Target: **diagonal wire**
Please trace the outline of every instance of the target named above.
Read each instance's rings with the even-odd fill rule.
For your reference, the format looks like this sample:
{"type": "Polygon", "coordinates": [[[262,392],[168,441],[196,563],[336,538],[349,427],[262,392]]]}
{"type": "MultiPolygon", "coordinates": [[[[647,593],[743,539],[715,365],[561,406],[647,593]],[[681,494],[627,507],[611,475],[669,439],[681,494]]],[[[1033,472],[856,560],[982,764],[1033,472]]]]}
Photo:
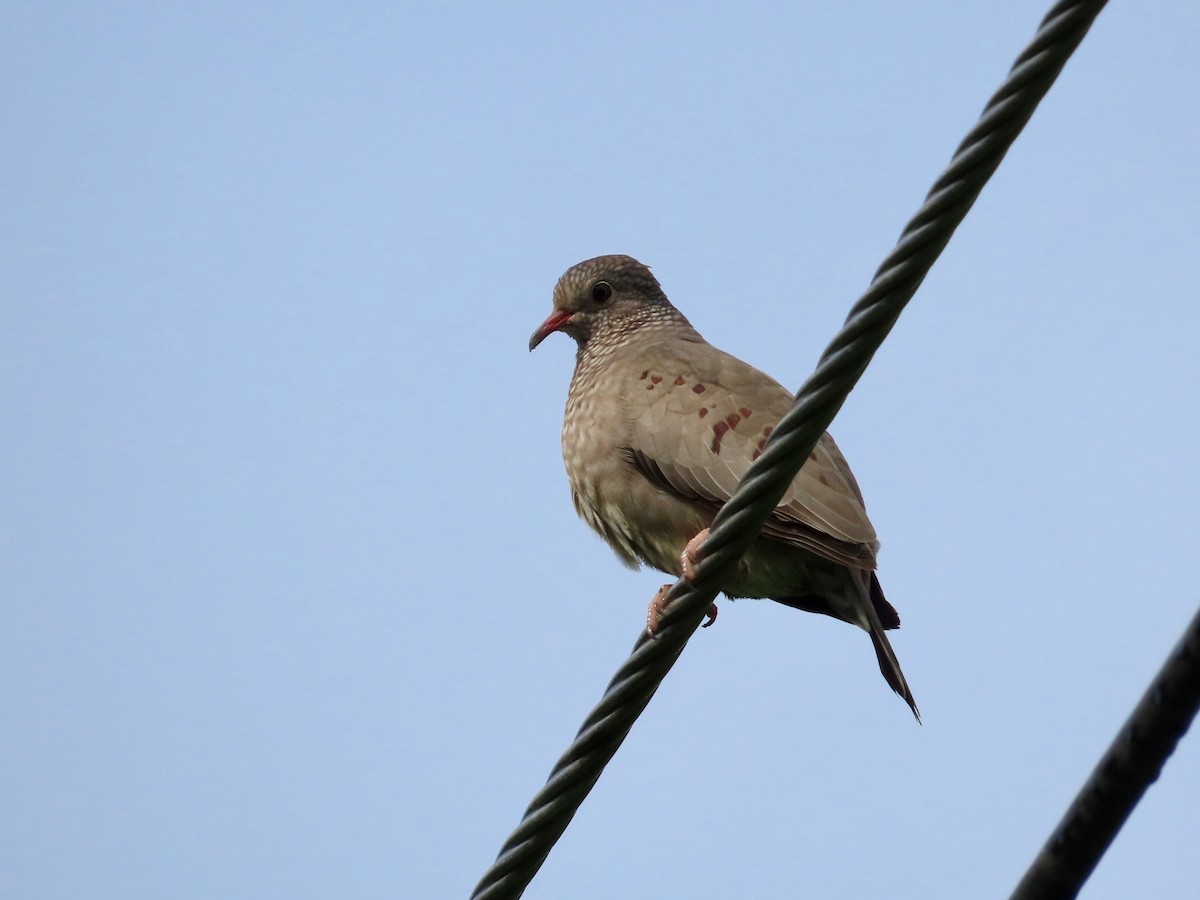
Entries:
{"type": "Polygon", "coordinates": [[[1198,609],[1182,637],[1011,896],[1012,900],[1056,900],[1075,897],[1147,788],[1157,779],[1166,761],[1200,709],[1200,613],[1198,609]]]}
{"type": "Polygon", "coordinates": [[[758,460],[752,465],[733,497],[716,516],[692,582],[676,581],[656,640],[641,637],[541,789],[472,894],[474,900],[498,900],[521,895],[686,644],[733,566],[753,541],[908,302],[1103,6],[1106,0],[1061,0],[1047,14],[1030,45],[1024,50],[912,220],[800,391],[790,412],[777,425],[758,460]]]}

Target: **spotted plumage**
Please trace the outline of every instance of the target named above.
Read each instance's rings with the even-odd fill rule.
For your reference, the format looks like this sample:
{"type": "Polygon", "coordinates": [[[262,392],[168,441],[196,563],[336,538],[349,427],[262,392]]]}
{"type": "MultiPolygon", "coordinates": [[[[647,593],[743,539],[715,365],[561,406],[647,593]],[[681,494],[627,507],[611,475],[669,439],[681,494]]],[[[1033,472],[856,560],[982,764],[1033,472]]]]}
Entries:
{"type": "MultiPolygon", "coordinates": [[[[554,289],[553,312],[531,337],[530,350],[555,331],[563,331],[577,341],[576,367],[568,393],[562,436],[563,454],[576,511],[629,566],[645,563],[677,577],[682,574],[681,554],[692,538],[707,528],[792,402],[791,393],[767,375],[706,342],[669,300],[648,268],[629,256],[603,256],[578,264],[564,274],[554,289]]],[[[798,609],[827,614],[859,626],[870,634],[883,675],[917,715],[917,708],[884,630],[899,626],[899,617],[884,597],[874,573],[878,543],[853,474],[831,437],[825,433],[723,590],[728,597],[769,598],[798,609]]]]}

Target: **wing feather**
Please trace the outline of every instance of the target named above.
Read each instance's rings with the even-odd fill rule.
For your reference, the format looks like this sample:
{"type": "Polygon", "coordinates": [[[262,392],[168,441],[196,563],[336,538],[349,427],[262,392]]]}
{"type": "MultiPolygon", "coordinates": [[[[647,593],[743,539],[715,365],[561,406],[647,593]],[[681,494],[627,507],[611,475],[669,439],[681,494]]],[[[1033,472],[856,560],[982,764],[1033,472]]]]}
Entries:
{"type": "MultiPolygon", "coordinates": [[[[639,369],[648,372],[636,389],[647,390],[649,403],[631,404],[638,410],[629,423],[631,462],[659,487],[686,498],[719,507],[729,499],[775,425],[791,406],[793,395],[767,375],[716,348],[698,355],[695,346],[666,341],[644,348],[639,369]]],[[[808,549],[821,557],[856,568],[873,568],[877,546],[876,534],[866,514],[861,491],[845,459],[831,437],[825,433],[764,527],[764,536],[808,549]]]]}

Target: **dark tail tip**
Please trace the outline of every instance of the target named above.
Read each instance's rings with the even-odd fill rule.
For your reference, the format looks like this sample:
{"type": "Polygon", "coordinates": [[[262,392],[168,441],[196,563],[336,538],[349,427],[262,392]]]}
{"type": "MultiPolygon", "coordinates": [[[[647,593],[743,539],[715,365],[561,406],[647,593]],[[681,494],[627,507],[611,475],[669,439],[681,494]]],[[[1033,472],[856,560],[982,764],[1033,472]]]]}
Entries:
{"type": "Polygon", "coordinates": [[[921,716],[912,693],[908,685],[895,655],[885,634],[872,628],[869,632],[875,650],[880,671],[890,687],[903,698],[910,708],[918,724],[921,724],[921,716]]]}

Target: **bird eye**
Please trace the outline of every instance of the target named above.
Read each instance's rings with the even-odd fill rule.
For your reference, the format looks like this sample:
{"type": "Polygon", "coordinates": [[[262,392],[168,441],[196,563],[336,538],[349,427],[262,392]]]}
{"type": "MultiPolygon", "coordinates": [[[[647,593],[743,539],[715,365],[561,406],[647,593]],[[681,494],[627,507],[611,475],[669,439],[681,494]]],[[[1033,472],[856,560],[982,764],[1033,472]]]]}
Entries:
{"type": "Polygon", "coordinates": [[[599,303],[603,303],[612,297],[613,290],[611,285],[606,282],[601,281],[593,285],[591,295],[594,302],[599,303]]]}

